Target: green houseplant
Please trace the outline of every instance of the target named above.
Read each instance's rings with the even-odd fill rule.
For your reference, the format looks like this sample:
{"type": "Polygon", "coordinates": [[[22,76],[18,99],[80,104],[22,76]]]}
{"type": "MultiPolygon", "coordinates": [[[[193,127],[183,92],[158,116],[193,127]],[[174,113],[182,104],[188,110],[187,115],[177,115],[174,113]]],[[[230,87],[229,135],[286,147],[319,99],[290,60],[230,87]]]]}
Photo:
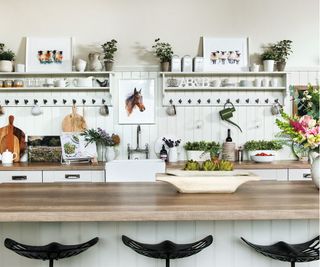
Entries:
{"type": "Polygon", "coordinates": [[[262,62],[263,60],[264,71],[269,72],[273,72],[274,68],[275,60],[276,60],[276,56],[274,52],[271,48],[272,47],[268,47],[267,49],[261,56],[262,62]]]}
{"type": "Polygon", "coordinates": [[[247,151],[248,155],[248,159],[251,159],[251,156],[262,152],[274,155],[276,154],[276,151],[281,150],[283,147],[283,143],[277,140],[266,141],[264,140],[249,140],[251,141],[247,141],[244,145],[244,149],[247,151]]]}
{"type": "Polygon", "coordinates": [[[221,150],[221,146],[220,144],[213,141],[212,142],[200,141],[198,142],[187,142],[184,146],[184,147],[187,152],[187,156],[188,160],[203,161],[211,158],[218,157],[221,150]]]}
{"type": "Polygon", "coordinates": [[[160,38],[156,38],[158,39],[155,39],[155,43],[152,47],[154,50],[156,56],[160,59],[161,67],[161,71],[169,71],[170,62],[172,58],[173,52],[172,47],[169,43],[161,42],[160,43],[160,38]]]}
{"type": "Polygon", "coordinates": [[[13,68],[13,61],[15,57],[15,53],[11,50],[10,49],[6,50],[4,49],[6,44],[0,43],[0,72],[12,72],[13,68]]]}
{"type": "Polygon", "coordinates": [[[101,45],[102,49],[103,49],[104,57],[104,62],[106,71],[111,71],[113,68],[114,59],[114,55],[117,50],[117,41],[114,39],[112,39],[112,40],[105,43],[101,45]]]}
{"type": "Polygon", "coordinates": [[[278,71],[284,71],[286,64],[286,62],[289,56],[293,52],[291,48],[292,44],[292,41],[290,40],[283,40],[278,42],[271,47],[272,50],[275,55],[275,59],[278,71]]]}

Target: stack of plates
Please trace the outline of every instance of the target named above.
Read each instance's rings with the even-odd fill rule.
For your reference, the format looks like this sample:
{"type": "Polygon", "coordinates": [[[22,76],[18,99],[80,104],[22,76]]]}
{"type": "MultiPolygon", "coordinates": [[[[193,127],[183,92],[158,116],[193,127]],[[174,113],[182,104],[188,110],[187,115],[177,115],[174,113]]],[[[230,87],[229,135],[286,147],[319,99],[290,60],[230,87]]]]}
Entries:
{"type": "Polygon", "coordinates": [[[231,142],[225,142],[224,144],[223,142],[222,155],[222,159],[230,161],[235,161],[235,147],[236,147],[235,143],[231,142]]]}

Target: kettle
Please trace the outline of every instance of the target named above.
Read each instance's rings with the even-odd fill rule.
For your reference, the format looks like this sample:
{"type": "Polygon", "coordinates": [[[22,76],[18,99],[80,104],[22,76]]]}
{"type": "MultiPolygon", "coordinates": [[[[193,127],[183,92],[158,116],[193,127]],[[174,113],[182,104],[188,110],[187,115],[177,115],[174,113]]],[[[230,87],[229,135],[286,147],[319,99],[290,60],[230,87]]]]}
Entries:
{"type": "Polygon", "coordinates": [[[226,121],[234,125],[235,126],[242,132],[242,129],[235,123],[230,120],[233,116],[233,112],[237,111],[236,110],[234,106],[231,102],[227,101],[224,105],[224,109],[220,111],[219,112],[221,119],[226,121]],[[229,108],[227,108],[227,104],[229,104],[232,106],[229,108]]]}

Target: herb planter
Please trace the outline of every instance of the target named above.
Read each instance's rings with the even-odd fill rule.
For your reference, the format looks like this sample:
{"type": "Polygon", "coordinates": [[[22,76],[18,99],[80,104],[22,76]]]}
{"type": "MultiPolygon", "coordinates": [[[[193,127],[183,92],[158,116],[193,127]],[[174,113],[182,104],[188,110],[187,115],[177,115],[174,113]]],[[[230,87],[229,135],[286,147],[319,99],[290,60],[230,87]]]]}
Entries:
{"type": "Polygon", "coordinates": [[[274,67],[275,61],[273,60],[265,60],[263,61],[264,71],[267,72],[272,72],[274,71],[274,67]]]}
{"type": "Polygon", "coordinates": [[[6,60],[1,60],[0,63],[0,72],[12,72],[13,68],[13,64],[12,61],[6,60]]]}
{"type": "Polygon", "coordinates": [[[189,160],[198,161],[202,161],[209,160],[210,158],[210,153],[208,152],[196,150],[188,150],[186,151],[187,155],[187,159],[189,160]]]}

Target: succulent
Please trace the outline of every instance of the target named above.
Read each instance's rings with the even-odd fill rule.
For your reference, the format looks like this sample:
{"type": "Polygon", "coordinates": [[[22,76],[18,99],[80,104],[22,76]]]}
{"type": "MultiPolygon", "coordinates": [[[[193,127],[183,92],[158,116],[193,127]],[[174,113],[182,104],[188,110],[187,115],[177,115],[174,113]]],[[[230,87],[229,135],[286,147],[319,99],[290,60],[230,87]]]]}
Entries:
{"type": "Polygon", "coordinates": [[[219,164],[219,170],[222,171],[232,171],[233,169],[233,163],[229,161],[223,160],[221,160],[219,164]]]}
{"type": "Polygon", "coordinates": [[[186,164],[184,170],[193,171],[195,171],[200,170],[200,166],[199,162],[191,160],[189,160],[186,164]]]}
{"type": "Polygon", "coordinates": [[[203,162],[202,166],[202,170],[207,171],[214,171],[216,166],[215,167],[215,162],[214,164],[211,160],[207,160],[203,162]]]}

